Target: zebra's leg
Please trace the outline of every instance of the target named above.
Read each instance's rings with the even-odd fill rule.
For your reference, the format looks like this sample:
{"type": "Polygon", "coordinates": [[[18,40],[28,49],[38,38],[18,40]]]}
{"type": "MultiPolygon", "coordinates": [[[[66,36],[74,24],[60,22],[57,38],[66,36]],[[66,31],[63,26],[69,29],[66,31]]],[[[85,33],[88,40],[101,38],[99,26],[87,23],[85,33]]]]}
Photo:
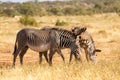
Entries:
{"type": "Polygon", "coordinates": [[[28,46],[27,46],[25,47],[24,47],[19,55],[20,59],[20,63],[22,66],[23,62],[23,57],[27,50],[28,50],[28,46]]]}
{"type": "Polygon", "coordinates": [[[44,53],[44,56],[47,62],[48,62],[48,60],[47,51],[43,52],[39,52],[39,62],[41,65],[42,61],[42,56],[44,53]]]}
{"type": "Polygon", "coordinates": [[[56,50],[58,54],[62,57],[63,62],[65,63],[65,59],[60,49],[56,50]]]}
{"type": "Polygon", "coordinates": [[[14,50],[13,57],[13,63],[12,67],[15,67],[16,58],[19,53],[21,50],[19,47],[18,50],[17,48],[15,52],[14,50]]]}
{"type": "Polygon", "coordinates": [[[80,47],[75,47],[77,48],[72,51],[74,51],[73,54],[75,58],[76,61],[81,61],[82,62],[81,49],[80,47]]]}
{"type": "Polygon", "coordinates": [[[49,65],[52,66],[52,58],[55,52],[53,49],[50,49],[49,58],[49,65]]]}
{"type": "Polygon", "coordinates": [[[44,56],[47,62],[48,62],[48,58],[47,51],[45,51],[44,54],[44,56]]]}
{"type": "Polygon", "coordinates": [[[86,58],[89,63],[89,56],[87,52],[86,57],[86,58]]]}
{"type": "Polygon", "coordinates": [[[72,57],[72,53],[70,53],[69,65],[71,63],[72,57]]]}
{"type": "Polygon", "coordinates": [[[80,54],[73,54],[75,58],[76,62],[79,61],[83,62],[82,61],[82,58],[80,54]]]}
{"type": "Polygon", "coordinates": [[[69,61],[70,63],[72,59],[72,55],[74,55],[76,62],[79,61],[83,62],[82,61],[82,57],[80,53],[77,52],[79,51],[75,51],[70,54],[71,58],[70,56],[70,61],[69,61]]]}
{"type": "Polygon", "coordinates": [[[89,62],[89,55],[87,49],[85,49],[85,55],[88,62],[89,62]]]}
{"type": "Polygon", "coordinates": [[[42,62],[42,56],[43,52],[39,52],[39,64],[43,63],[42,62]]]}
{"type": "Polygon", "coordinates": [[[76,61],[78,61],[82,62],[82,58],[81,53],[80,51],[76,51],[76,53],[74,55],[76,59],[76,61]]]}
{"type": "Polygon", "coordinates": [[[79,48],[75,45],[73,45],[71,49],[70,57],[69,62],[70,63],[71,63],[72,57],[72,55],[74,55],[76,60],[80,60],[79,61],[81,60],[81,55],[79,53],[79,48]]]}

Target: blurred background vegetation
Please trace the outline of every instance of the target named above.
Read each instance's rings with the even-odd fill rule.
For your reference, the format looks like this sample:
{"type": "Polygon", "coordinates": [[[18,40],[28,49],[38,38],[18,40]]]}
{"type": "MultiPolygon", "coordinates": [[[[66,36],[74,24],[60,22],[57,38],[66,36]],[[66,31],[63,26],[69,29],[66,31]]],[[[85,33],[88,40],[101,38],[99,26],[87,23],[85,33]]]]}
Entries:
{"type": "Polygon", "coordinates": [[[48,16],[55,15],[60,16],[73,15],[71,16],[76,15],[90,15],[102,13],[109,13],[114,12],[119,14],[120,16],[120,0],[75,0],[59,1],[48,1],[40,2],[37,0],[32,0],[27,2],[21,3],[5,2],[0,2],[0,16],[6,16],[11,17],[24,15],[23,16],[48,16]]]}

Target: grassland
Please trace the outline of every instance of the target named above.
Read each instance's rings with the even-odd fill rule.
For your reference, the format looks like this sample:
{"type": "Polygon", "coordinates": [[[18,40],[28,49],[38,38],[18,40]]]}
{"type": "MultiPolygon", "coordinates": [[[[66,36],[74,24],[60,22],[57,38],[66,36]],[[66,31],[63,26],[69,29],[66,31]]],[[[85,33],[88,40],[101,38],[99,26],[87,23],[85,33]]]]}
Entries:
{"type": "Polygon", "coordinates": [[[39,66],[38,59],[38,53],[30,50],[28,50],[24,58],[24,65],[20,67],[19,60],[19,56],[17,59],[16,67],[15,69],[11,68],[12,60],[12,53],[13,51],[16,34],[18,31],[26,26],[21,25],[18,21],[19,21],[19,17],[10,18],[6,17],[0,17],[0,80],[120,80],[120,44],[119,46],[120,38],[120,16],[114,13],[110,13],[112,14],[99,14],[91,16],[53,16],[35,17],[35,18],[39,24],[39,26],[33,28],[40,28],[44,26],[50,26],[55,27],[55,23],[58,19],[66,22],[70,24],[67,26],[58,26],[69,30],[74,26],[85,26],[87,27],[87,31],[91,34],[95,42],[96,47],[101,49],[103,51],[102,52],[97,54],[97,58],[98,62],[95,66],[92,62],[88,63],[87,62],[84,55],[84,50],[82,55],[83,57],[83,63],[77,63],[73,60],[71,64],[69,66],[68,62],[69,56],[70,51],[67,49],[61,51],[64,53],[66,63],[64,64],[60,56],[57,53],[53,58],[53,65],[51,68],[45,61],[43,57],[43,63],[39,66]]]}

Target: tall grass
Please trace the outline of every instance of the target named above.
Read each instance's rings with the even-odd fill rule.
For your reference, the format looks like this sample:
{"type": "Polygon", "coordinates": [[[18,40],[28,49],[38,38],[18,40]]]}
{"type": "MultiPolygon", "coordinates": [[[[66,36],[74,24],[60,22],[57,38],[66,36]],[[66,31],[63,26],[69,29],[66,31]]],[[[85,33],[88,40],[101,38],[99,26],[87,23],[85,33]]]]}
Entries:
{"type": "Polygon", "coordinates": [[[120,69],[119,64],[120,66],[120,62],[119,60],[115,61],[117,60],[109,62],[103,61],[102,61],[95,65],[91,63],[81,63],[83,64],[79,63],[79,64],[74,63],[70,65],[66,64],[57,63],[55,64],[51,67],[46,64],[38,65],[39,64],[25,65],[21,67],[22,66],[18,66],[14,69],[10,68],[5,69],[7,68],[0,69],[0,80],[120,80],[120,69]]]}

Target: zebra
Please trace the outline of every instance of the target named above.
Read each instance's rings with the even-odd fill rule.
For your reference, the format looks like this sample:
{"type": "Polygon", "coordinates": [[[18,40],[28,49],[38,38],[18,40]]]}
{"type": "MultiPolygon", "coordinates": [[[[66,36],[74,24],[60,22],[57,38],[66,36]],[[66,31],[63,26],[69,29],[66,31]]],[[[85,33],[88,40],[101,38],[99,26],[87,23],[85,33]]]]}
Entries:
{"type": "MultiPolygon", "coordinates": [[[[101,52],[101,50],[100,49],[96,49],[94,41],[91,35],[86,31],[84,32],[80,34],[82,35],[79,35],[79,40],[80,46],[84,49],[87,61],[91,60],[92,61],[95,63],[96,63],[96,56],[97,56],[96,52],[101,52]]],[[[74,27],[71,31],[74,33],[75,33],[81,28],[77,27],[74,27]]]]}
{"type": "MultiPolygon", "coordinates": [[[[60,43],[58,48],[60,49],[57,49],[57,53],[59,53],[65,63],[64,58],[64,57],[61,51],[61,49],[68,48],[70,48],[72,52],[71,51],[69,62],[70,63],[72,59],[72,53],[74,55],[76,60],[77,60],[77,56],[79,55],[80,51],[79,52],[80,47],[78,42],[77,44],[76,38],[77,40],[77,36],[81,34],[82,32],[86,31],[86,28],[80,28],[77,32],[73,34],[72,32],[65,29],[59,28],[55,28],[45,27],[41,29],[44,30],[56,30],[60,36],[60,43]],[[78,53],[77,55],[75,54],[78,53]]],[[[41,61],[42,57],[42,55],[40,58],[41,61]]],[[[81,55],[79,59],[81,60],[81,55]]],[[[49,59],[52,60],[52,59],[53,58],[49,59]]]]}
{"type": "MultiPolygon", "coordinates": [[[[71,54],[74,54],[75,56],[78,60],[80,59],[79,54],[77,50],[78,50],[78,46],[75,42],[75,36],[70,32],[66,30],[63,31],[63,33],[59,34],[61,33],[54,28],[49,30],[47,28],[46,30],[42,29],[38,30],[39,29],[26,28],[21,30],[17,33],[17,36],[14,49],[13,56],[14,54],[13,61],[13,66],[15,66],[16,58],[19,53],[20,61],[20,63],[23,64],[23,57],[27,50],[29,48],[35,51],[39,52],[39,56],[40,58],[43,52],[47,62],[49,62],[49,65],[53,64],[52,63],[52,57],[56,50],[57,50],[60,55],[62,56],[60,49],[61,49],[61,45],[62,47],[64,43],[65,45],[67,42],[65,43],[65,40],[66,38],[68,41],[72,41],[71,42],[70,44],[76,47],[72,47],[71,50],[71,54]],[[47,55],[48,48],[50,51],[49,55],[49,59],[48,61],[47,55]],[[60,36],[64,33],[64,34],[65,35],[65,32],[67,36],[64,36],[63,35],[63,39],[62,40],[60,36]],[[69,34],[69,38],[68,36],[67,34],[69,34]],[[64,42],[63,44],[60,43],[63,42],[64,42]]],[[[82,30],[78,33],[81,34],[80,32],[82,32],[86,30],[84,29],[80,29],[82,30]]],[[[70,62],[72,58],[70,55],[70,62]]],[[[63,30],[61,29],[57,29],[60,30],[63,30]]],[[[64,58],[63,56],[62,58],[64,58]]],[[[40,60],[41,62],[41,59],[40,60]]]]}
{"type": "MultiPolygon", "coordinates": [[[[56,47],[57,49],[59,42],[60,44],[60,41],[58,33],[54,30],[48,30],[50,31],[46,30],[42,30],[30,28],[24,28],[20,30],[17,34],[17,35],[14,48],[13,57],[13,67],[15,66],[16,58],[19,53],[20,60],[21,66],[23,63],[23,57],[26,52],[28,49],[29,48],[35,51],[39,52],[43,52],[46,54],[43,56],[47,56],[46,51],[49,50],[50,50],[50,55],[53,54],[53,53],[55,49],[56,47]]],[[[48,62],[48,58],[46,57],[47,62],[48,62]]],[[[50,62],[49,63],[50,65],[50,62]]]]}

